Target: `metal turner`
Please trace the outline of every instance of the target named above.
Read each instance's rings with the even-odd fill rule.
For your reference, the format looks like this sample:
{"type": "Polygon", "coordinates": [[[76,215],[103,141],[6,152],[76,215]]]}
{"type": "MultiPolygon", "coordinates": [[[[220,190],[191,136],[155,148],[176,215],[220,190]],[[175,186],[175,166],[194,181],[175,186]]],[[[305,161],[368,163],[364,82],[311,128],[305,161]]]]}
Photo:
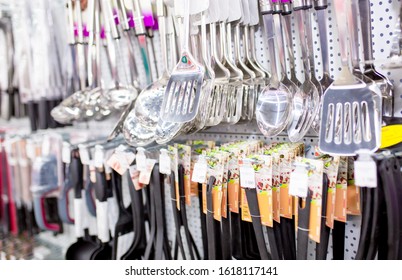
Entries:
{"type": "Polygon", "coordinates": [[[335,0],[334,5],[336,13],[342,63],[342,69],[340,75],[335,81],[327,90],[323,98],[319,139],[319,147],[322,152],[330,154],[349,155],[355,155],[359,149],[366,149],[372,151],[377,150],[380,144],[378,134],[380,133],[375,112],[376,108],[372,92],[367,84],[353,75],[349,68],[348,45],[348,13],[347,9],[350,8],[350,0],[335,0]]]}
{"type": "MultiPolygon", "coordinates": [[[[167,85],[161,109],[160,118],[166,121],[184,123],[192,120],[197,116],[200,101],[202,84],[205,71],[204,67],[198,62],[193,57],[189,50],[190,0],[184,0],[184,4],[183,11],[179,11],[179,14],[184,16],[179,18],[184,30],[183,33],[180,60],[179,62],[173,70],[171,76],[167,85]]],[[[174,6],[179,10],[182,8],[178,1],[174,6]]]]}

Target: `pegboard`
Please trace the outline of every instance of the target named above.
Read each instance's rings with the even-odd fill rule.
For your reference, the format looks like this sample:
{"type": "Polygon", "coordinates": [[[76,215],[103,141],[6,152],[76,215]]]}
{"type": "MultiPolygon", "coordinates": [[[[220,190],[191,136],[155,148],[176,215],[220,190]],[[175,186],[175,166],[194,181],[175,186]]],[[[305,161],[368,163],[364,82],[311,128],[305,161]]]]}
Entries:
{"type": "MultiPolygon", "coordinates": [[[[394,29],[399,12],[400,0],[391,0],[377,1],[371,0],[371,9],[374,63],[378,71],[389,77],[394,86],[394,109],[396,117],[402,117],[402,69],[386,70],[381,68],[389,55],[394,29]]],[[[192,135],[181,136],[179,140],[212,140],[225,142],[239,140],[255,139],[268,141],[289,141],[285,133],[275,137],[267,138],[263,136],[254,122],[248,124],[230,125],[221,125],[207,129],[192,135]]],[[[341,64],[338,43],[338,34],[335,14],[330,3],[327,13],[328,47],[329,55],[330,75],[333,79],[338,76],[341,64]]],[[[348,216],[346,227],[345,254],[345,259],[354,259],[359,241],[361,220],[359,216],[348,216]]],[[[199,248],[202,249],[198,198],[194,197],[192,201],[192,206],[187,208],[191,231],[199,248]]],[[[315,12],[312,11],[312,22],[314,45],[315,74],[319,80],[322,76],[322,62],[319,36],[315,12]]],[[[262,25],[256,31],[256,51],[258,60],[266,69],[270,69],[270,61],[267,48],[264,39],[264,33],[262,25]]],[[[305,80],[302,68],[302,60],[299,37],[296,29],[294,16],[292,16],[292,33],[297,78],[301,81],[305,80]]],[[[170,201],[170,188],[166,186],[165,190],[168,233],[169,238],[173,244],[175,230],[170,201]]],[[[303,139],[309,154],[313,153],[312,147],[318,143],[317,135],[310,133],[303,139]]],[[[136,57],[139,73],[139,79],[142,87],[146,86],[145,77],[137,46],[136,57]]],[[[158,32],[155,32],[154,44],[156,57],[161,61],[161,53],[158,32]]],[[[89,123],[88,129],[94,129],[98,127],[113,127],[109,121],[100,123],[89,123]]],[[[105,71],[104,81],[107,85],[111,76],[107,73],[107,63],[102,60],[102,67],[105,71]]],[[[128,61],[119,64],[119,74],[125,71],[129,74],[128,61]]],[[[308,258],[314,260],[314,243],[310,242],[308,258]]],[[[328,259],[332,258],[332,242],[330,238],[328,254],[328,259]]],[[[287,67],[288,70],[289,58],[285,51],[287,67]]],[[[360,57],[362,57],[362,51],[364,46],[360,44],[360,57]]],[[[159,75],[163,69],[158,69],[159,75]]]]}

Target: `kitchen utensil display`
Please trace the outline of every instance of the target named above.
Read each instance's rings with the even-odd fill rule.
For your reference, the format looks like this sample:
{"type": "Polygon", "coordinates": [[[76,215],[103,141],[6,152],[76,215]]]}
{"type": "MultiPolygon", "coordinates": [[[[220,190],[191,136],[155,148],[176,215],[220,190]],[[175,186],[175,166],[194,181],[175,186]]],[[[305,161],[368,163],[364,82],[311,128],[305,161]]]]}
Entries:
{"type": "Polygon", "coordinates": [[[258,98],[256,112],[257,125],[262,133],[267,137],[274,136],[280,133],[287,125],[292,112],[292,107],[291,94],[288,88],[283,85],[279,80],[276,65],[275,43],[274,40],[275,35],[273,17],[272,13],[273,13],[272,5],[267,1],[260,1],[260,7],[263,18],[265,29],[267,36],[269,47],[271,63],[271,71],[272,75],[270,85],[263,89],[258,98]]]}
{"type": "Polygon", "coordinates": [[[379,103],[377,105],[382,113],[382,116],[388,117],[392,117],[394,113],[394,92],[393,86],[389,79],[379,72],[376,69],[373,63],[372,37],[371,30],[370,2],[367,0],[359,0],[358,2],[360,13],[361,26],[363,43],[364,47],[364,67],[363,71],[364,75],[368,77],[374,81],[380,89],[382,94],[382,107],[379,103]]]}
{"type": "Polygon", "coordinates": [[[184,0],[183,17],[180,17],[183,28],[182,42],[180,60],[179,62],[173,70],[166,88],[161,110],[161,119],[172,122],[185,122],[193,120],[198,112],[199,103],[201,95],[201,88],[205,70],[203,66],[198,63],[189,52],[189,46],[188,42],[189,38],[190,0],[184,0]]]}
{"type": "Polygon", "coordinates": [[[345,5],[347,4],[336,0],[334,3],[337,19],[340,37],[340,46],[342,61],[342,69],[341,74],[331,86],[327,90],[324,96],[321,116],[319,148],[322,152],[349,155],[353,155],[359,149],[366,149],[374,151],[379,147],[378,135],[379,133],[379,127],[374,100],[370,88],[363,82],[355,77],[351,72],[347,64],[348,60],[347,52],[348,48],[347,43],[348,25],[343,16],[348,14],[345,5]]]}

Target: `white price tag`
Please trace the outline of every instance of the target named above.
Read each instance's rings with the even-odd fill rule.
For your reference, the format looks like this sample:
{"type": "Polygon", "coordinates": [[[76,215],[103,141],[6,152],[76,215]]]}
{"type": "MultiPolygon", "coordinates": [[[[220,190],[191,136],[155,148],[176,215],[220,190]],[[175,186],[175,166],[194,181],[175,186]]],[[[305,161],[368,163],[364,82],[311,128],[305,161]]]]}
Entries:
{"type": "Polygon", "coordinates": [[[109,165],[110,167],[121,175],[122,175],[125,173],[129,166],[126,162],[124,156],[124,154],[120,153],[115,153],[108,159],[107,163],[108,167],[109,165]]]}
{"type": "Polygon", "coordinates": [[[296,196],[301,198],[305,198],[307,197],[309,184],[308,173],[305,167],[296,167],[296,169],[292,172],[290,176],[289,189],[289,194],[293,196],[296,196]]]}
{"type": "MultiPolygon", "coordinates": [[[[156,162],[156,160],[152,159],[147,159],[146,162],[146,166],[145,170],[141,170],[140,173],[139,179],[139,183],[147,185],[149,184],[152,172],[153,169],[156,162]]],[[[137,166],[138,168],[138,165],[137,166]]]]}
{"type": "Polygon", "coordinates": [[[137,152],[136,159],[137,170],[142,171],[146,170],[146,157],[143,148],[137,148],[137,152]]]}
{"type": "Polygon", "coordinates": [[[28,158],[32,160],[34,160],[36,156],[36,152],[34,143],[31,141],[27,141],[26,146],[26,153],[28,158]]]}
{"type": "Polygon", "coordinates": [[[94,166],[97,168],[102,168],[104,164],[104,150],[101,148],[96,148],[94,155],[94,166]]]}
{"type": "Polygon", "coordinates": [[[205,160],[201,160],[203,161],[199,161],[194,164],[194,167],[191,180],[193,181],[191,182],[195,182],[203,184],[206,183],[207,171],[207,164],[205,160]]]}
{"type": "Polygon", "coordinates": [[[163,149],[165,150],[161,150],[161,153],[159,157],[159,164],[160,172],[161,174],[170,175],[171,173],[171,169],[170,164],[171,166],[170,159],[170,158],[167,152],[167,150],[163,149]]]}
{"type": "Polygon", "coordinates": [[[63,162],[68,164],[71,163],[71,152],[69,143],[63,143],[62,152],[62,160],[63,162]]]}
{"type": "Polygon", "coordinates": [[[42,154],[43,156],[47,156],[50,155],[50,150],[51,146],[50,142],[50,138],[49,136],[45,136],[43,139],[42,146],[42,154]]]}
{"type": "Polygon", "coordinates": [[[354,162],[355,176],[355,185],[361,187],[368,187],[373,188],[377,187],[377,167],[375,162],[371,160],[372,161],[359,161],[359,160],[354,162]]]}
{"type": "Polygon", "coordinates": [[[251,166],[253,165],[244,165],[240,167],[240,184],[242,188],[247,188],[252,189],[256,188],[255,177],[255,172],[253,167],[251,166]]]}
{"type": "Polygon", "coordinates": [[[79,149],[80,159],[82,164],[85,165],[89,165],[90,163],[90,155],[88,150],[85,146],[81,146],[80,144],[79,149]]]}

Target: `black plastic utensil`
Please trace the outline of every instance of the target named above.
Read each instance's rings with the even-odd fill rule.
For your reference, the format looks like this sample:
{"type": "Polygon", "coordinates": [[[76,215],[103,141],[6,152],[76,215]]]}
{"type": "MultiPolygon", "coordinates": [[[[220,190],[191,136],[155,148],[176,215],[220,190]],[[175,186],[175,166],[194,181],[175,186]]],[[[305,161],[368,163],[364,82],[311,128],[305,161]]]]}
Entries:
{"type": "Polygon", "coordinates": [[[119,250],[119,246],[124,247],[124,243],[125,244],[129,242],[130,246],[127,249],[131,246],[132,242],[131,240],[134,227],[133,224],[133,218],[132,213],[125,208],[123,198],[121,177],[117,172],[113,171],[112,174],[112,183],[114,187],[116,196],[118,202],[119,214],[117,222],[115,226],[115,231],[114,235],[112,255],[112,259],[116,260],[123,256],[128,251],[122,252],[119,250]]]}
{"type": "Polygon", "coordinates": [[[299,197],[298,214],[298,219],[297,242],[297,256],[296,256],[298,260],[306,260],[308,252],[308,241],[310,214],[312,192],[309,188],[308,194],[305,200],[305,205],[303,209],[300,205],[302,201],[299,197]]]}
{"type": "Polygon", "coordinates": [[[83,229],[82,219],[84,203],[82,200],[83,180],[83,167],[77,151],[72,152],[71,166],[72,164],[71,174],[75,179],[76,184],[74,186],[74,198],[75,225],[75,229],[77,241],[68,248],[66,252],[66,260],[90,260],[93,253],[97,248],[97,244],[90,239],[86,230],[83,229]]]}
{"type": "Polygon", "coordinates": [[[106,175],[103,170],[96,169],[96,183],[94,184],[95,190],[95,195],[97,200],[96,211],[98,230],[98,246],[91,256],[91,260],[111,260],[112,254],[112,248],[110,245],[110,234],[108,224],[108,203],[107,201],[109,184],[106,179],[106,175]]]}

